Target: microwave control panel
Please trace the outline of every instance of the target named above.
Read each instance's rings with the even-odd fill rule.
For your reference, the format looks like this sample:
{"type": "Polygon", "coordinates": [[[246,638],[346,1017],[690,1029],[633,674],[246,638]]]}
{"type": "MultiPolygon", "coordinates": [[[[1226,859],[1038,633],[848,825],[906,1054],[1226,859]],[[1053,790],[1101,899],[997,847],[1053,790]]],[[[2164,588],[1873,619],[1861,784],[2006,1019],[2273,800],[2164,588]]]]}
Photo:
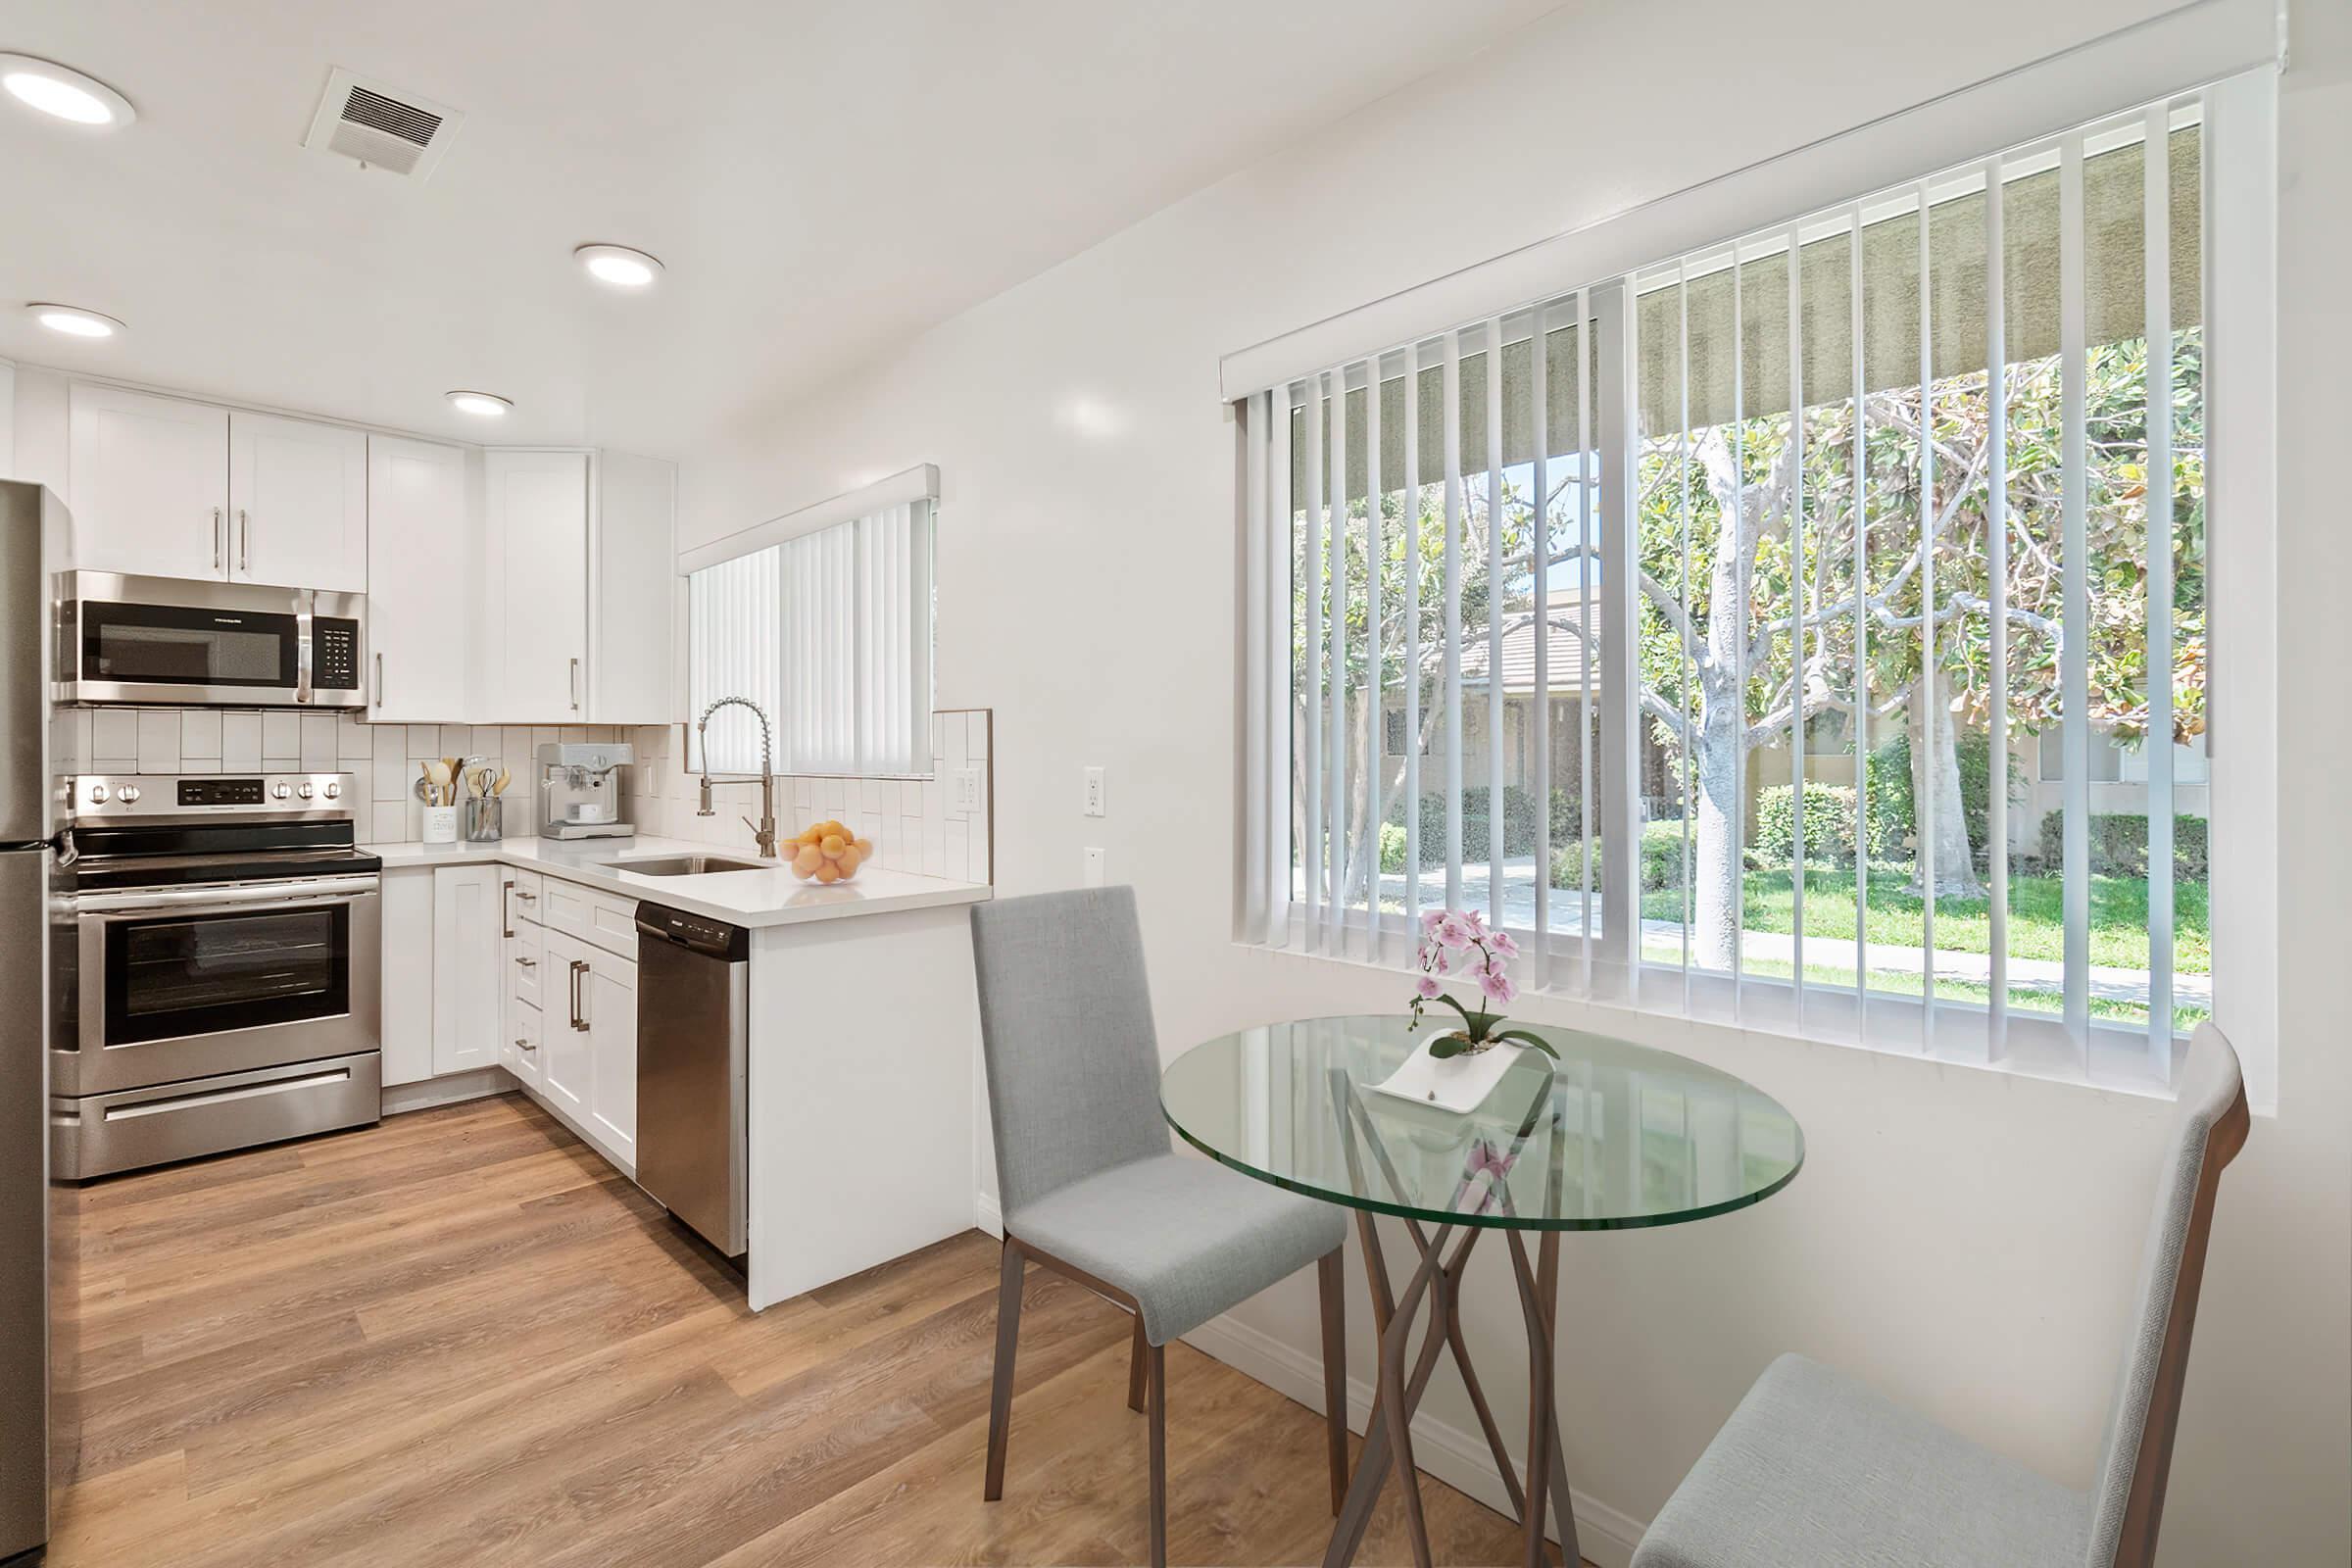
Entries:
{"type": "Polygon", "coordinates": [[[313,620],[314,664],[312,685],[316,690],[353,691],[359,688],[359,621],[352,619],[319,616],[313,620]]]}

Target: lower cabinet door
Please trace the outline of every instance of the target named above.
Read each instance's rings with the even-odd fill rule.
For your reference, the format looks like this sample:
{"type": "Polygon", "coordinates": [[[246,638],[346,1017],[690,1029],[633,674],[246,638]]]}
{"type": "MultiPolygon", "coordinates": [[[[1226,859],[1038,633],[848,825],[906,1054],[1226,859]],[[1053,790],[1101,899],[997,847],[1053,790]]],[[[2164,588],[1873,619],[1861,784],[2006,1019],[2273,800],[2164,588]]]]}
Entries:
{"type": "Polygon", "coordinates": [[[619,1155],[634,1166],[637,1074],[637,964],[599,950],[590,952],[586,1010],[595,1060],[593,1098],[590,1110],[592,1124],[619,1155]]]}
{"type": "Polygon", "coordinates": [[[498,1061],[504,977],[501,973],[501,881],[496,864],[436,867],[433,871],[433,1071],[437,1075],[492,1066],[498,1061]]]}
{"type": "Polygon", "coordinates": [[[584,1122],[589,1116],[595,1094],[596,1059],[592,1032],[587,1020],[593,949],[551,930],[546,933],[543,983],[547,1005],[541,1015],[540,1066],[542,1091],[568,1114],[584,1122]]]}

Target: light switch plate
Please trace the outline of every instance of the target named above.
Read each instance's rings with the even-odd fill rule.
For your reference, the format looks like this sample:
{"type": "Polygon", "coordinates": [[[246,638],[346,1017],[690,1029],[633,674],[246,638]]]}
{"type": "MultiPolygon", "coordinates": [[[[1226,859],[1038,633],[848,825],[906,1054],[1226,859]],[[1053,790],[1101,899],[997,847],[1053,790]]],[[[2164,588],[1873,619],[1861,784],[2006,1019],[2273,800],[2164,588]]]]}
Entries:
{"type": "Polygon", "coordinates": [[[1082,807],[1083,814],[1092,817],[1105,816],[1105,769],[1098,764],[1084,767],[1082,807]]]}
{"type": "Polygon", "coordinates": [[[1100,847],[1088,847],[1083,850],[1084,865],[1084,886],[1093,888],[1106,885],[1106,851],[1100,847]]]}
{"type": "Polygon", "coordinates": [[[974,765],[954,768],[954,808],[956,811],[968,814],[977,813],[980,808],[980,769],[974,765]]]}

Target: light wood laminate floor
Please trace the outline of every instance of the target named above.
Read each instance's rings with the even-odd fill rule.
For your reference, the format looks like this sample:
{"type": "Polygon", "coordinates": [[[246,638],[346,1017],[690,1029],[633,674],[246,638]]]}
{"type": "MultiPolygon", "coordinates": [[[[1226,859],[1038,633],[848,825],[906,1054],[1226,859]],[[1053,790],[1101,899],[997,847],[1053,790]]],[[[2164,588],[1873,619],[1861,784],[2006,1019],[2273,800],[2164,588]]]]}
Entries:
{"type": "MultiPolygon", "coordinates": [[[[735,1282],[635,1189],[533,1105],[510,1096],[401,1116],[369,1129],[96,1183],[79,1194],[82,1453],[49,1558],[54,1568],[520,1564],[692,1568],[699,1564],[1135,1563],[1146,1552],[1146,1425],[1126,1407],[1128,1319],[1068,1281],[1031,1270],[1004,1501],[980,1501],[994,1320],[997,1246],[973,1232],[754,1316],[735,1282]]],[[[1248,1564],[1317,1561],[1330,1523],[1321,1420],[1308,1410],[1180,1344],[1170,1349],[1170,1518],[1173,1561],[1248,1564]]],[[[1440,1562],[1515,1561],[1512,1525],[1459,1493],[1423,1482],[1440,1562]]],[[[1365,1562],[1409,1561],[1393,1487],[1368,1538],[1365,1562]]]]}

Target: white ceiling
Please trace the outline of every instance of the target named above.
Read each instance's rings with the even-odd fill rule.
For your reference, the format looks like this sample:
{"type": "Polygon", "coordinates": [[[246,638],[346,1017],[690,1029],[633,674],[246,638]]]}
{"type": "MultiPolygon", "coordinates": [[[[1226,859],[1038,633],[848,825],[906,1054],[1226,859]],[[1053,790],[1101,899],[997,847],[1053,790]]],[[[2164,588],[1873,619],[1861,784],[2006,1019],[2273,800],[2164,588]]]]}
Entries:
{"type": "Polygon", "coordinates": [[[56,59],[109,81],[138,108],[131,127],[90,134],[0,102],[0,357],[376,423],[483,440],[491,432],[440,401],[450,387],[488,388],[517,405],[493,437],[682,453],[814,378],[944,319],[1328,122],[1483,47],[1557,0],[254,0],[199,6],[137,0],[34,0],[0,12],[0,49],[56,59]],[[422,185],[300,147],[332,66],[462,109],[466,118],[440,169],[422,185]],[[668,276],[650,296],[625,296],[588,284],[569,253],[590,240],[630,244],[662,257],[668,276]],[[43,331],[18,309],[26,300],[60,300],[122,318],[127,336],[87,346],[43,331]]]}

